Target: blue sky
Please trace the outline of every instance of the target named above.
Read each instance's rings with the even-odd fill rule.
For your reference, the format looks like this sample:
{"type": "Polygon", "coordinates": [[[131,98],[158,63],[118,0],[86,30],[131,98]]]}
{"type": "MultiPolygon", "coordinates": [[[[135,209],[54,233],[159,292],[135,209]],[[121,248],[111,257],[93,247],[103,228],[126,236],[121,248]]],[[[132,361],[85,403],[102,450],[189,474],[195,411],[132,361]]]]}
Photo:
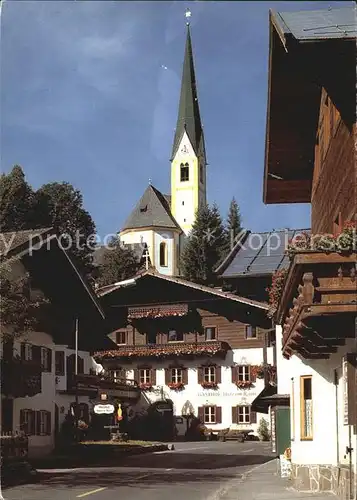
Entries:
{"type": "Polygon", "coordinates": [[[310,213],[308,205],[285,205],[265,206],[262,201],[263,167],[267,97],[268,8],[279,10],[319,9],[352,2],[198,2],[23,1],[6,1],[1,21],[1,114],[1,168],[7,173],[15,163],[23,165],[28,181],[36,188],[49,181],[68,181],[83,192],[85,208],[91,213],[100,236],[119,229],[152,178],[154,187],[169,193],[170,171],[169,161],[176,122],[185,39],[185,8],[192,10],[191,26],[201,114],[204,126],[208,164],[208,201],[218,203],[224,216],[231,198],[235,196],[241,208],[244,226],[256,232],[285,227],[309,227],[310,213]]]}

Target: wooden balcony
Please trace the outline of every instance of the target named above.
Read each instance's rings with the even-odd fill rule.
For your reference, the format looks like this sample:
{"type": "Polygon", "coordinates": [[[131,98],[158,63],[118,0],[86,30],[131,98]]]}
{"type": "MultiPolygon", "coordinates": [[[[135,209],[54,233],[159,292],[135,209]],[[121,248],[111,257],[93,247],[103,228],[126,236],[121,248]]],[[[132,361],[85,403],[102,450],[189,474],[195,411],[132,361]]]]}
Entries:
{"type": "Polygon", "coordinates": [[[295,255],[288,272],[281,298],[277,315],[278,321],[283,327],[283,353],[286,358],[295,352],[309,359],[320,359],[327,358],[346,342],[346,338],[355,338],[355,321],[357,314],[356,254],[327,253],[311,251],[302,251],[295,255]]]}
{"type": "Polygon", "coordinates": [[[132,345],[119,346],[114,350],[99,352],[95,354],[95,359],[99,362],[112,359],[120,360],[124,360],[139,358],[151,358],[164,359],[175,358],[179,356],[183,358],[187,358],[207,356],[216,356],[224,358],[229,348],[227,343],[219,341],[207,341],[203,342],[188,343],[184,342],[171,342],[167,344],[158,344],[132,345]]]}
{"type": "Polygon", "coordinates": [[[42,391],[42,368],[40,364],[30,360],[29,361],[18,358],[1,359],[1,387],[2,395],[9,397],[10,396],[15,398],[24,397],[30,397],[34,396],[42,391]]]}
{"type": "Polygon", "coordinates": [[[78,390],[78,395],[86,395],[93,398],[97,397],[98,392],[106,392],[109,396],[133,400],[137,400],[140,395],[140,389],[136,381],[127,379],[115,379],[105,375],[106,376],[87,374],[80,374],[76,375],[69,375],[67,378],[67,388],[66,393],[74,395],[78,390]]]}

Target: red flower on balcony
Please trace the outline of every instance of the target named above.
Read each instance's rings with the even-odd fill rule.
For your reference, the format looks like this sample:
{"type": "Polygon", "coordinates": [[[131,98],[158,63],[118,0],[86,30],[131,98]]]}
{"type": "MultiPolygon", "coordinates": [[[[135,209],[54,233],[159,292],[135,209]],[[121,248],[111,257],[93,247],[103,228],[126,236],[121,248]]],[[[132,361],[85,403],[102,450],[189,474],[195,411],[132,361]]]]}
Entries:
{"type": "Polygon", "coordinates": [[[239,380],[234,383],[236,384],[237,388],[244,389],[248,389],[252,388],[254,384],[251,381],[247,381],[239,380]]]}
{"type": "Polygon", "coordinates": [[[183,390],[185,388],[185,384],[182,382],[170,382],[169,384],[168,382],[168,387],[172,390],[179,391],[183,390]]]}
{"type": "Polygon", "coordinates": [[[141,383],[139,387],[140,387],[141,390],[147,391],[151,391],[153,387],[153,385],[150,381],[149,383],[141,383]]]}
{"type": "Polygon", "coordinates": [[[217,382],[211,382],[203,381],[202,383],[201,381],[201,386],[205,389],[218,389],[218,385],[217,382]]]}

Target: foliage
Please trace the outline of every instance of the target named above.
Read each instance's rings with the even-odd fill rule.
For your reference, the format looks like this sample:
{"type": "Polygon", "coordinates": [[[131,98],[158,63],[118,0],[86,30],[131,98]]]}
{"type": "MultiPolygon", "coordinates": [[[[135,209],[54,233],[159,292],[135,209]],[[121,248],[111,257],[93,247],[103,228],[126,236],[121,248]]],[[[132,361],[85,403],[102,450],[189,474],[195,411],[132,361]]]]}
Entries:
{"type": "Polygon", "coordinates": [[[234,197],[233,197],[230,204],[229,209],[227,220],[227,230],[230,237],[233,236],[233,240],[242,230],[242,222],[241,218],[240,209],[234,197]]]}
{"type": "Polygon", "coordinates": [[[253,383],[250,381],[237,380],[235,383],[238,388],[243,389],[249,389],[253,387],[253,383]]]}
{"type": "Polygon", "coordinates": [[[83,198],[81,193],[70,184],[66,182],[53,182],[42,186],[36,193],[37,203],[37,216],[42,226],[49,227],[53,227],[56,233],[62,236],[62,245],[74,259],[84,273],[88,273],[92,270],[91,263],[91,255],[94,250],[94,245],[95,225],[90,215],[83,207],[83,198]]]}
{"type": "Polygon", "coordinates": [[[134,253],[131,249],[120,244],[119,238],[113,238],[109,243],[107,251],[104,256],[104,262],[99,268],[99,276],[97,282],[99,286],[103,286],[127,279],[135,275],[139,270],[141,265],[134,253]]]}
{"type": "Polygon", "coordinates": [[[276,372],[276,366],[273,366],[269,364],[264,364],[260,365],[255,365],[251,366],[251,374],[257,378],[259,379],[263,379],[266,371],[271,381],[275,378],[276,372]]]}
{"type": "Polygon", "coordinates": [[[279,304],[283,291],[288,270],[284,268],[275,272],[272,277],[272,285],[265,290],[268,292],[269,298],[269,303],[270,307],[268,313],[268,317],[273,317],[276,312],[278,308],[279,304]]]}
{"type": "Polygon", "coordinates": [[[259,424],[257,431],[259,437],[261,441],[269,441],[270,439],[270,432],[268,422],[265,418],[261,418],[259,424]]]}
{"type": "Polygon", "coordinates": [[[228,236],[216,205],[210,206],[206,204],[199,208],[196,214],[196,218],[186,242],[182,255],[181,260],[182,271],[184,278],[194,282],[209,285],[214,285],[216,281],[214,269],[225,256],[228,246],[228,236]]]}
{"type": "Polygon", "coordinates": [[[311,235],[305,232],[297,235],[289,242],[287,252],[290,258],[293,258],[296,253],[303,251],[317,251],[326,252],[349,253],[356,252],[357,244],[356,223],[352,221],[346,221],[342,229],[339,233],[334,235],[326,233],[324,234],[317,234],[311,235]]]}
{"type": "Polygon", "coordinates": [[[153,384],[149,382],[150,383],[141,383],[139,386],[141,390],[147,391],[151,391],[153,387],[153,384]]]}
{"type": "Polygon", "coordinates": [[[48,302],[47,298],[40,296],[34,298],[30,292],[30,286],[29,275],[25,274],[18,277],[13,275],[13,268],[16,264],[17,258],[11,258],[0,263],[0,295],[1,299],[0,306],[0,313],[2,326],[1,331],[1,335],[4,340],[28,333],[35,330],[39,322],[39,312],[48,302]]]}
{"type": "Polygon", "coordinates": [[[168,387],[172,390],[179,391],[183,390],[185,388],[185,384],[182,382],[170,382],[172,383],[168,383],[168,387]]]}
{"type": "Polygon", "coordinates": [[[95,248],[92,239],[95,233],[95,225],[90,215],[83,207],[83,201],[81,193],[70,184],[66,182],[59,183],[55,182],[43,185],[38,191],[34,191],[26,181],[24,173],[21,167],[16,165],[9,174],[2,174],[0,178],[0,232],[36,229],[43,227],[53,227],[55,232],[60,235],[68,235],[60,237],[62,245],[74,259],[82,271],[88,273],[91,269],[91,254],[95,248]]]}
{"type": "Polygon", "coordinates": [[[202,388],[209,389],[218,389],[218,385],[217,382],[212,382],[202,381],[201,384],[202,388]]]}

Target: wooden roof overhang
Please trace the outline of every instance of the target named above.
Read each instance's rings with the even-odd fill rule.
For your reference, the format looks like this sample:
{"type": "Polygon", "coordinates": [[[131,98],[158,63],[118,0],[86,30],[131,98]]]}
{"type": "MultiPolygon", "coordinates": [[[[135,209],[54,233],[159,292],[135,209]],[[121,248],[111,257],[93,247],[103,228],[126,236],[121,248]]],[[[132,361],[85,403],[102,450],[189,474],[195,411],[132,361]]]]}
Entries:
{"type": "Polygon", "coordinates": [[[298,41],[289,33],[284,33],[275,21],[274,15],[270,14],[269,66],[268,73],[268,95],[263,192],[263,201],[267,204],[290,203],[311,203],[311,194],[316,136],[322,87],[326,88],[330,97],[340,112],[342,119],[349,125],[355,123],[355,76],[356,44],[353,39],[346,39],[298,41]]]}
{"type": "Polygon", "coordinates": [[[357,313],[356,253],[345,255],[334,253],[327,254],[321,252],[305,251],[295,255],[291,264],[284,287],[277,315],[277,320],[283,327],[283,355],[288,358],[294,353],[298,353],[308,359],[319,359],[328,358],[332,353],[337,352],[339,346],[345,345],[346,339],[355,337],[355,324],[357,313]]]}
{"type": "Polygon", "coordinates": [[[106,314],[110,328],[119,328],[127,324],[128,316],[128,310],[135,307],[146,308],[172,305],[187,304],[189,311],[196,308],[201,307],[214,313],[228,318],[232,321],[235,320],[265,329],[271,328],[271,320],[267,317],[268,304],[237,296],[231,293],[190,282],[179,278],[162,275],[153,270],[147,271],[128,281],[104,287],[98,291],[102,306],[106,314]]]}

